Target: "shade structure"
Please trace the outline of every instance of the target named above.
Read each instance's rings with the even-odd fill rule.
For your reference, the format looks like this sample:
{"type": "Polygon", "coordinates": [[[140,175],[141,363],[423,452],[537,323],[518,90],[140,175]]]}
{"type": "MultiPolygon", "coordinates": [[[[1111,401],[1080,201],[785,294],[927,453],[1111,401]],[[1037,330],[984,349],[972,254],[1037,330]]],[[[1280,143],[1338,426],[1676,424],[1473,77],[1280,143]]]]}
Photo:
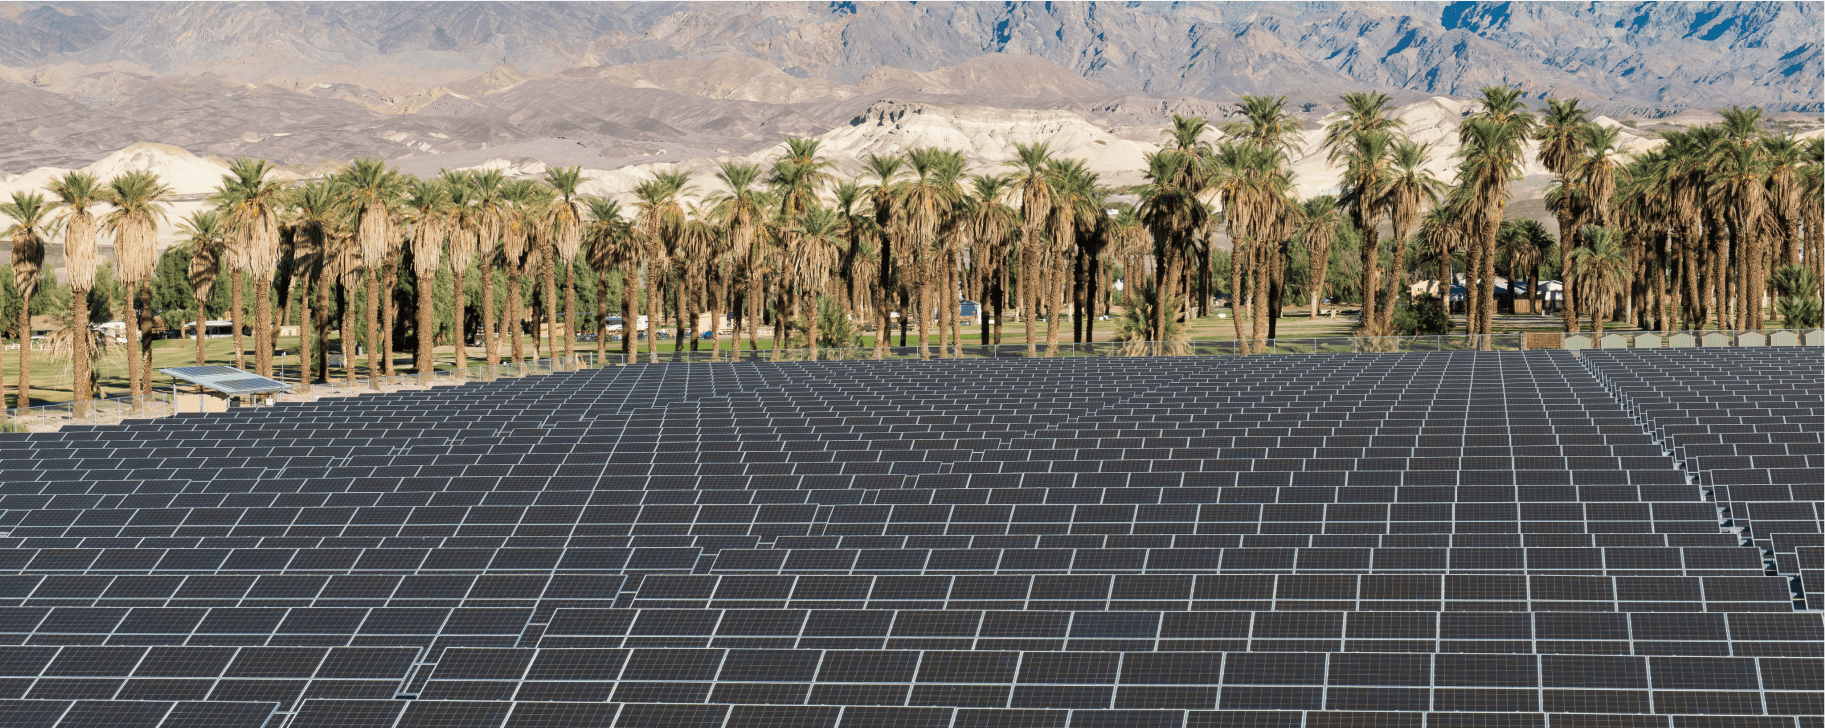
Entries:
{"type": "Polygon", "coordinates": [[[0,531],[0,725],[487,726],[1662,726],[1817,726],[1824,631],[1803,572],[1818,551],[1820,486],[1787,471],[1825,468],[1817,351],[1799,348],[1509,352],[639,365],[0,438],[0,531]],[[1660,407],[1659,392],[1703,392],[1707,415],[1660,407]]]}

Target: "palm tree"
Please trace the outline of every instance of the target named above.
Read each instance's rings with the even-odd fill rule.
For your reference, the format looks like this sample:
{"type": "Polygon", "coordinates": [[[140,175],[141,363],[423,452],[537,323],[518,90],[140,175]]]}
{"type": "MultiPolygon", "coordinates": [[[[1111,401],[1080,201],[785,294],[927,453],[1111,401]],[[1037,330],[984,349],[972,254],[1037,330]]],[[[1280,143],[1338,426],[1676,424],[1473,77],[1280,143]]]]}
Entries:
{"type": "Polygon", "coordinates": [[[1327,279],[1330,248],[1334,241],[1336,228],[1341,221],[1336,198],[1329,195],[1322,195],[1303,202],[1304,222],[1300,235],[1309,255],[1308,291],[1310,303],[1310,317],[1315,321],[1319,314],[1319,304],[1323,296],[1327,279]]]}
{"type": "Polygon", "coordinates": [[[1435,178],[1424,168],[1430,157],[1430,145],[1403,140],[1395,143],[1391,159],[1392,165],[1384,193],[1385,206],[1390,215],[1395,238],[1394,255],[1387,294],[1383,298],[1378,327],[1383,332],[1391,331],[1394,308],[1404,284],[1405,265],[1404,256],[1410,235],[1419,222],[1424,206],[1437,206],[1447,186],[1435,178]]]}
{"type": "Polygon", "coordinates": [[[464,376],[467,368],[467,346],[465,273],[474,260],[481,232],[482,205],[469,174],[444,170],[438,179],[449,202],[448,215],[445,228],[447,265],[453,276],[453,299],[451,324],[454,372],[459,377],[464,376]]]}
{"type": "Polygon", "coordinates": [[[274,275],[278,269],[280,233],[278,215],[283,189],[279,182],[266,178],[273,169],[267,161],[244,158],[234,160],[212,200],[223,211],[221,224],[232,245],[242,252],[247,269],[254,274],[256,300],[255,327],[256,373],[266,377],[272,375],[274,330],[272,324],[271,290],[274,275]]]}
{"type": "Polygon", "coordinates": [[[60,222],[63,228],[65,258],[70,290],[72,321],[71,327],[73,416],[77,419],[87,418],[93,397],[91,382],[94,337],[91,332],[88,294],[93,287],[98,258],[96,235],[98,222],[91,209],[102,201],[103,195],[99,180],[89,173],[70,172],[52,182],[48,187],[63,211],[60,222]]]}
{"type": "Polygon", "coordinates": [[[1761,283],[1758,279],[1763,219],[1768,212],[1767,189],[1765,182],[1765,165],[1759,153],[1759,146],[1748,144],[1724,144],[1713,153],[1709,162],[1711,181],[1709,200],[1713,209],[1720,213],[1736,248],[1738,267],[1736,282],[1737,303],[1734,324],[1737,329],[1762,328],[1761,283]]]}
{"type": "Polygon", "coordinates": [[[1051,181],[1047,171],[1053,155],[1046,143],[1030,145],[1015,143],[1016,158],[1005,164],[1016,168],[1014,183],[1020,194],[1022,215],[1018,293],[1017,307],[1025,325],[1028,358],[1037,356],[1036,341],[1033,320],[1038,305],[1034,300],[1034,285],[1039,282],[1038,230],[1049,213],[1053,195],[1051,181]]]}
{"type": "MultiPolygon", "coordinates": [[[[933,277],[942,275],[949,262],[941,245],[942,229],[952,212],[961,193],[956,182],[962,168],[962,155],[951,151],[932,148],[916,148],[908,151],[906,156],[915,178],[906,182],[896,200],[898,207],[895,230],[900,243],[895,250],[901,272],[910,275],[911,300],[917,315],[919,352],[922,359],[929,356],[929,335],[934,325],[941,325],[945,319],[938,317],[933,302],[933,277]]],[[[903,320],[914,312],[902,311],[903,320]]]]}
{"type": "Polygon", "coordinates": [[[497,312],[494,303],[494,263],[500,255],[510,208],[502,195],[506,181],[499,169],[465,175],[466,186],[474,193],[475,210],[464,217],[464,223],[474,232],[476,241],[475,257],[482,286],[482,324],[485,364],[491,372],[499,365],[499,337],[502,332],[497,332],[497,312]]]}
{"type": "Polygon", "coordinates": [[[571,360],[570,366],[576,366],[575,347],[576,298],[574,276],[575,259],[581,248],[581,229],[584,222],[585,204],[578,194],[578,188],[584,180],[579,166],[549,170],[545,180],[556,193],[557,199],[550,212],[550,225],[558,259],[565,271],[565,316],[564,320],[565,356],[571,360]]]}
{"type": "Polygon", "coordinates": [[[356,219],[355,241],[367,274],[366,286],[367,360],[370,387],[379,390],[380,364],[380,315],[381,281],[390,246],[390,238],[394,236],[393,211],[403,187],[403,180],[379,158],[356,158],[340,176],[340,186],[346,203],[354,212],[356,219]]]}
{"type": "Polygon", "coordinates": [[[220,262],[226,248],[226,237],[220,222],[220,212],[212,210],[200,210],[178,222],[178,231],[190,248],[191,260],[187,273],[192,289],[197,315],[195,337],[197,366],[205,364],[206,305],[210,298],[220,270],[220,262]]]}
{"type": "Polygon", "coordinates": [[[742,313],[736,316],[731,340],[738,351],[743,319],[747,319],[752,327],[758,327],[760,306],[760,262],[763,258],[758,242],[768,206],[764,199],[764,192],[756,186],[763,172],[760,165],[734,162],[721,162],[715,177],[730,191],[714,200],[719,208],[719,217],[723,222],[732,260],[740,261],[748,285],[742,313]]]}
{"type": "MultiPolygon", "coordinates": [[[[1579,99],[1548,99],[1548,110],[1536,132],[1536,138],[1540,140],[1539,157],[1543,166],[1558,176],[1560,195],[1548,201],[1557,218],[1561,249],[1560,271],[1569,271],[1576,238],[1573,202],[1578,198],[1570,194],[1579,175],[1578,162],[1586,156],[1582,128],[1588,123],[1587,111],[1578,107],[1579,99]]],[[[1562,315],[1566,331],[1577,331],[1577,316],[1572,286],[1566,284],[1562,293],[1562,315]]]]}
{"type": "Polygon", "coordinates": [[[1003,201],[1012,191],[1013,179],[1002,175],[976,175],[970,178],[971,194],[960,201],[963,205],[964,225],[971,241],[971,267],[977,279],[976,288],[980,293],[978,318],[982,321],[981,342],[984,346],[998,343],[1005,292],[1003,283],[1007,277],[1007,262],[1010,255],[1010,233],[1020,222],[1017,212],[1003,201]],[[990,298],[996,302],[993,329],[987,324],[990,298]],[[999,295],[992,295],[989,291],[998,291],[999,295]]]}
{"type": "MultiPolygon", "coordinates": [[[[670,243],[684,223],[684,214],[678,199],[679,195],[690,189],[688,172],[659,172],[655,178],[638,184],[633,192],[637,200],[637,226],[646,268],[645,282],[649,362],[657,363],[657,337],[662,316],[658,288],[658,279],[669,266],[665,258],[670,243]]],[[[624,314],[630,325],[638,319],[631,314],[624,314]]]]}
{"type": "MultiPolygon", "coordinates": [[[[346,224],[345,216],[332,185],[321,182],[312,182],[292,191],[289,202],[293,210],[294,264],[295,274],[302,283],[300,299],[303,305],[300,315],[300,385],[303,391],[309,392],[314,375],[328,379],[325,347],[331,276],[325,274],[334,268],[330,259],[335,232],[346,224]]],[[[193,275],[198,269],[193,265],[193,275]]]]}
{"type": "Polygon", "coordinates": [[[147,283],[152,277],[156,265],[155,248],[158,223],[165,219],[164,206],[160,199],[170,194],[170,189],[154,173],[147,171],[130,171],[110,180],[104,193],[115,209],[103,218],[102,227],[113,234],[125,289],[127,306],[124,315],[128,336],[129,388],[134,395],[150,394],[149,351],[143,353],[140,339],[141,305],[147,283]]]}
{"type": "Polygon", "coordinates": [[[631,363],[634,353],[632,348],[635,306],[633,294],[638,254],[630,228],[622,215],[619,203],[605,198],[587,198],[590,220],[584,231],[588,246],[587,264],[597,275],[597,357],[604,361],[606,356],[608,305],[607,275],[613,269],[619,267],[623,272],[623,363],[631,363]]]}
{"type": "MultiPolygon", "coordinates": [[[[405,222],[410,226],[414,273],[417,279],[416,290],[418,299],[416,309],[417,349],[414,366],[421,385],[428,385],[434,365],[435,324],[434,319],[435,308],[434,297],[436,275],[442,264],[442,254],[445,240],[449,233],[453,208],[448,187],[439,181],[413,180],[408,185],[405,222]]],[[[460,346],[460,330],[457,334],[460,346]]]]}
{"type": "Polygon", "coordinates": [[[1342,178],[1340,203],[1349,211],[1353,223],[1361,235],[1361,269],[1362,327],[1373,335],[1378,335],[1378,296],[1381,290],[1379,279],[1379,224],[1382,213],[1387,210],[1389,186],[1394,175],[1392,168],[1393,139],[1385,132],[1365,132],[1354,137],[1354,145],[1342,154],[1346,167],[1342,178]]]}
{"type": "MultiPolygon", "coordinates": [[[[1489,334],[1493,321],[1494,258],[1496,234],[1504,215],[1510,181],[1519,178],[1523,156],[1523,143],[1533,132],[1535,117],[1523,108],[1520,88],[1491,86],[1483,89],[1482,108],[1460,127],[1460,182],[1475,192],[1470,242],[1475,275],[1469,279],[1480,283],[1468,309],[1475,313],[1468,331],[1472,335],[1489,334]]],[[[1488,347],[1488,340],[1483,340],[1481,346],[1488,347]]]]}
{"type": "Polygon", "coordinates": [[[55,221],[50,217],[59,205],[35,193],[16,191],[10,203],[0,203],[0,213],[12,218],[13,224],[0,233],[11,240],[11,262],[17,291],[20,297],[19,325],[19,374],[14,403],[15,408],[30,408],[31,301],[41,280],[45,240],[54,234],[55,221]]]}
{"type": "Polygon", "coordinates": [[[1539,314],[1540,272],[1542,263],[1555,244],[1555,240],[1542,223],[1536,220],[1525,219],[1516,221],[1516,246],[1511,261],[1525,261],[1525,263],[1511,262],[1510,287],[1511,307],[1516,276],[1512,273],[1516,266],[1529,270],[1528,289],[1529,311],[1535,314],[1539,314]]]}
{"type": "Polygon", "coordinates": [[[1601,336],[1603,323],[1616,305],[1616,299],[1624,289],[1630,273],[1627,254],[1615,229],[1592,226],[1588,226],[1580,233],[1591,244],[1576,251],[1573,262],[1573,275],[1580,289],[1579,295],[1590,302],[1593,332],[1601,336]]]}
{"type": "Polygon", "coordinates": [[[871,153],[864,161],[869,173],[877,178],[877,183],[868,188],[870,202],[875,214],[875,228],[879,234],[879,268],[876,278],[877,300],[875,306],[879,321],[873,358],[880,359],[885,356],[890,338],[889,331],[896,287],[893,244],[894,215],[897,209],[895,201],[899,193],[899,185],[894,181],[905,160],[898,155],[886,157],[871,153]]]}
{"type": "Polygon", "coordinates": [[[805,313],[809,358],[817,361],[819,329],[817,304],[829,280],[831,271],[838,261],[838,252],[842,246],[842,234],[845,221],[836,209],[814,204],[790,222],[791,246],[785,252],[783,285],[790,292],[792,315],[797,316],[805,301],[811,301],[810,311],[805,313]]]}
{"type": "MultiPolygon", "coordinates": [[[[1061,289],[1072,278],[1063,269],[1082,256],[1079,248],[1093,243],[1087,236],[1079,235],[1079,227],[1089,225],[1106,216],[1101,207],[1102,196],[1098,193],[1099,175],[1089,171],[1081,160],[1054,160],[1050,167],[1055,195],[1047,223],[1052,235],[1051,255],[1056,262],[1054,275],[1061,289]]],[[[1058,306],[1055,306],[1048,325],[1048,356],[1056,356],[1058,340],[1058,306]]],[[[1080,323],[1074,319],[1074,326],[1080,323]]]]}
{"type": "Polygon", "coordinates": [[[1240,97],[1236,111],[1242,118],[1224,123],[1220,128],[1222,132],[1258,146],[1276,148],[1289,155],[1299,152],[1303,146],[1302,123],[1285,108],[1287,97],[1272,97],[1244,95],[1240,97]]]}
{"type": "MultiPolygon", "coordinates": [[[[1194,235],[1206,229],[1210,221],[1209,209],[1198,197],[1198,192],[1183,183],[1193,178],[1184,171],[1193,162],[1186,153],[1164,150],[1146,157],[1149,167],[1147,182],[1141,189],[1141,219],[1151,234],[1156,265],[1156,284],[1160,292],[1159,299],[1167,303],[1177,300],[1172,287],[1182,277],[1183,251],[1189,246],[1194,235]]],[[[1169,332],[1168,305],[1157,305],[1152,308],[1154,341],[1161,341],[1169,332]]],[[[1130,303],[1139,290],[1130,286],[1130,303]]]]}
{"type": "Polygon", "coordinates": [[[1390,134],[1396,129],[1404,126],[1404,121],[1389,117],[1392,99],[1383,92],[1354,92],[1343,94],[1340,98],[1346,108],[1341,119],[1326,128],[1323,146],[1327,151],[1327,163],[1334,164],[1357,147],[1357,140],[1367,134],[1390,134]]]}

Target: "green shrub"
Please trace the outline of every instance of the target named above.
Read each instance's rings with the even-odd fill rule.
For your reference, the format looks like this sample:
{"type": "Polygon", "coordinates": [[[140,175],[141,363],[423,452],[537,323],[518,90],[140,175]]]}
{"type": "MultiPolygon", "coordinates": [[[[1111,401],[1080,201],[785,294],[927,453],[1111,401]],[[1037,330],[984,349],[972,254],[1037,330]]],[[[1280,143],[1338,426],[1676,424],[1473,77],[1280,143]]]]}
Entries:
{"type": "Polygon", "coordinates": [[[1393,328],[1401,335],[1445,335],[1451,332],[1453,325],[1441,299],[1436,296],[1423,293],[1416,297],[1403,293],[1393,317],[1393,328]]]}

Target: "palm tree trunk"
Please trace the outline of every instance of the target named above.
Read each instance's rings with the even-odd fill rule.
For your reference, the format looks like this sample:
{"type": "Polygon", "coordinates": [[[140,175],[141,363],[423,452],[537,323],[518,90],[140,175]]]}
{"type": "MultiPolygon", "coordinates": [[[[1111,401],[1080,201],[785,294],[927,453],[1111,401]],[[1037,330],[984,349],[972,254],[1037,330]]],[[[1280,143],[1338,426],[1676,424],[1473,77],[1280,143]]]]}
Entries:
{"type": "Polygon", "coordinates": [[[1480,333],[1482,300],[1480,296],[1480,284],[1479,279],[1484,253],[1481,238],[1481,225],[1474,224],[1475,233],[1467,243],[1469,258],[1465,271],[1466,281],[1466,335],[1475,336],[1480,333]]]}
{"type": "MultiPolygon", "coordinates": [[[[1083,342],[1094,344],[1094,324],[1098,315],[1097,304],[1097,298],[1099,291],[1099,278],[1102,273],[1100,256],[1087,256],[1088,273],[1085,282],[1086,289],[1085,294],[1088,310],[1085,320],[1083,342]]],[[[1207,268],[1206,273],[1207,279],[1209,272],[1207,268]]]]}
{"type": "Polygon", "coordinates": [[[635,264],[630,260],[623,267],[623,298],[622,309],[623,327],[622,342],[623,364],[636,363],[638,358],[637,335],[637,326],[639,311],[639,275],[635,264]]]}
{"type": "Polygon", "coordinates": [[[434,297],[435,275],[428,279],[422,278],[418,279],[416,320],[417,334],[417,353],[414,364],[421,385],[428,386],[434,366],[435,324],[434,297]]]}
{"type": "Polygon", "coordinates": [[[728,283],[723,264],[718,264],[716,290],[711,300],[710,311],[710,326],[709,331],[713,332],[712,347],[712,361],[718,360],[720,352],[720,331],[725,312],[727,308],[728,283]]]}
{"type": "Polygon", "coordinates": [[[1251,288],[1251,318],[1252,348],[1255,353],[1264,353],[1270,315],[1268,310],[1269,298],[1272,287],[1272,257],[1273,242],[1259,239],[1251,248],[1255,251],[1255,259],[1251,265],[1253,277],[1251,288]]]}
{"type": "Polygon", "coordinates": [[[397,317],[397,306],[394,296],[397,289],[398,273],[403,252],[397,250],[385,257],[385,267],[381,285],[381,298],[382,324],[378,333],[383,373],[386,377],[396,375],[393,352],[394,335],[397,317]]]}
{"type": "MultiPolygon", "coordinates": [[[[151,352],[152,340],[142,340],[140,348],[136,351],[141,358],[141,368],[143,375],[141,379],[139,395],[150,396],[152,392],[152,377],[153,373],[151,352]]],[[[146,330],[157,321],[152,314],[151,299],[151,285],[149,281],[140,287],[139,294],[140,298],[138,310],[141,317],[141,330],[146,330]]]]}
{"type": "Polygon", "coordinates": [[[662,319],[657,277],[659,275],[657,263],[649,257],[645,270],[644,283],[646,298],[646,310],[648,323],[646,330],[648,346],[649,363],[657,363],[657,335],[662,319]]]}
{"type": "MultiPolygon", "coordinates": [[[[1480,271],[1481,281],[1479,296],[1481,300],[1479,333],[1485,335],[1492,333],[1494,310],[1494,271],[1496,247],[1496,236],[1501,217],[1499,213],[1490,219],[1484,227],[1483,236],[1483,259],[1480,271]]],[[[1479,346],[1479,350],[1487,350],[1492,346],[1486,337],[1479,346]]]]}
{"type": "Polygon", "coordinates": [[[456,375],[461,378],[466,376],[467,362],[466,308],[465,273],[463,269],[452,266],[453,280],[454,284],[452,314],[453,363],[456,375]]]}
{"type": "Polygon", "coordinates": [[[510,340],[510,349],[513,362],[517,365],[523,365],[525,361],[525,354],[522,328],[526,317],[524,293],[523,275],[518,266],[510,261],[508,273],[507,327],[510,340]]]}
{"type": "Polygon", "coordinates": [[[380,373],[380,284],[383,273],[379,270],[369,269],[366,276],[366,302],[367,330],[366,334],[368,378],[370,388],[376,390],[380,389],[379,381],[380,373]]]}
{"type": "Polygon", "coordinates": [[[1032,234],[1023,235],[1019,282],[1019,296],[1018,311],[1024,323],[1028,358],[1037,357],[1037,337],[1034,325],[1034,316],[1037,306],[1035,290],[1039,278],[1044,277],[1037,274],[1039,264],[1033,247],[1036,243],[1032,234]]]}
{"type": "Polygon", "coordinates": [[[255,307],[255,327],[256,373],[268,377],[272,376],[274,329],[272,325],[272,302],[269,293],[272,283],[270,274],[256,274],[254,283],[255,307]]]}
{"type": "Polygon", "coordinates": [[[30,318],[30,291],[22,291],[18,322],[20,335],[18,378],[15,393],[15,408],[30,408],[31,331],[30,318]]]}
{"type": "Polygon", "coordinates": [[[72,321],[71,332],[73,418],[79,419],[88,417],[93,396],[91,388],[92,353],[93,335],[89,327],[88,290],[72,289],[71,294],[72,321]]]}
{"type": "Polygon", "coordinates": [[[996,289],[996,311],[992,344],[998,346],[1003,342],[1004,323],[1007,297],[1010,284],[1010,274],[1004,261],[1003,265],[998,266],[996,289]]]}
{"type": "Polygon", "coordinates": [[[544,284],[544,316],[547,322],[546,333],[548,344],[549,357],[555,362],[559,357],[558,330],[559,324],[556,317],[557,307],[556,266],[554,245],[547,243],[540,261],[541,276],[544,284]]]}
{"type": "Polygon", "coordinates": [[[575,348],[576,296],[574,263],[565,266],[564,290],[565,312],[566,316],[563,322],[564,352],[565,356],[568,361],[567,366],[573,369],[579,368],[576,357],[575,348]]]}
{"type": "Polygon", "coordinates": [[[1078,344],[1083,343],[1083,318],[1085,274],[1084,251],[1079,247],[1072,257],[1071,300],[1073,343],[1078,344]]]}
{"type": "Polygon", "coordinates": [[[355,365],[356,334],[353,287],[349,285],[350,281],[344,277],[342,288],[343,299],[341,328],[339,337],[343,358],[344,378],[348,384],[353,385],[357,380],[355,365]]]}
{"type": "Polygon", "coordinates": [[[205,321],[207,317],[205,311],[205,302],[200,296],[195,298],[197,317],[195,334],[196,354],[196,365],[202,367],[205,363],[205,340],[206,328],[205,321]]]}
{"type": "Polygon", "coordinates": [[[1361,258],[1363,282],[1362,306],[1359,318],[1363,327],[1369,330],[1370,335],[1377,335],[1383,332],[1376,330],[1378,321],[1380,281],[1378,229],[1374,220],[1364,219],[1360,226],[1362,239],[1361,258]]]}
{"type": "Polygon", "coordinates": [[[1573,251],[1577,245],[1577,233],[1569,203],[1562,203],[1556,213],[1560,238],[1560,260],[1559,275],[1562,280],[1562,295],[1561,314],[1565,329],[1569,333],[1579,332],[1579,322],[1569,274],[1571,268],[1573,251]]]}
{"type": "Polygon", "coordinates": [[[496,312],[494,302],[494,279],[492,266],[485,257],[479,268],[482,284],[482,331],[483,335],[485,363],[490,372],[490,376],[499,363],[496,327],[496,312]]]}
{"type": "MultiPolygon", "coordinates": [[[[1402,230],[1396,232],[1394,239],[1394,256],[1389,274],[1388,289],[1380,310],[1377,330],[1385,334],[1391,334],[1392,320],[1404,281],[1406,244],[1408,231],[1402,230]]],[[[1511,281],[1510,295],[1512,296],[1512,279],[1511,281]]]]}
{"type": "Polygon", "coordinates": [[[1241,347],[1241,353],[1249,354],[1250,348],[1240,317],[1242,290],[1245,270],[1251,253],[1244,244],[1232,237],[1231,261],[1229,302],[1228,306],[1238,342],[1241,347]]]}
{"type": "Polygon", "coordinates": [[[299,391],[306,393],[311,391],[313,365],[312,354],[313,350],[312,337],[316,329],[312,316],[311,286],[312,282],[307,275],[299,279],[300,290],[299,295],[299,351],[298,355],[299,367],[298,373],[299,391]]]}
{"type": "Polygon", "coordinates": [[[232,271],[231,306],[231,315],[233,330],[233,339],[235,354],[235,368],[245,369],[245,347],[243,339],[244,313],[242,270],[237,267],[232,271]]]}

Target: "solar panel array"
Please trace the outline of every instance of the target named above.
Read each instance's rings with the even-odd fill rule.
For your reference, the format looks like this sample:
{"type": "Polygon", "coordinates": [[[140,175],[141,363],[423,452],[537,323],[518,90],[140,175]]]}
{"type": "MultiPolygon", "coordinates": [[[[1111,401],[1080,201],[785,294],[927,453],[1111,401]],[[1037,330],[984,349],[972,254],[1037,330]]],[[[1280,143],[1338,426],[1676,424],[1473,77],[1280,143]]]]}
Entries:
{"type": "Polygon", "coordinates": [[[1825,632],[1818,611],[1797,611],[1781,555],[1817,560],[1792,509],[1819,500],[1816,481],[1743,491],[1744,473],[1819,469],[1818,368],[1767,349],[1752,362],[1711,363],[1718,352],[1559,352],[643,365],[0,438],[0,726],[318,727],[1022,727],[1026,726],[1820,728],[1825,632]],[[1781,418],[1742,430],[1678,421],[1649,395],[1689,384],[1738,418],[1781,418]],[[1756,381],[1747,373],[1792,365],[1802,369],[1756,381]],[[1757,392],[1728,402],[1710,390],[1757,392]]]}

